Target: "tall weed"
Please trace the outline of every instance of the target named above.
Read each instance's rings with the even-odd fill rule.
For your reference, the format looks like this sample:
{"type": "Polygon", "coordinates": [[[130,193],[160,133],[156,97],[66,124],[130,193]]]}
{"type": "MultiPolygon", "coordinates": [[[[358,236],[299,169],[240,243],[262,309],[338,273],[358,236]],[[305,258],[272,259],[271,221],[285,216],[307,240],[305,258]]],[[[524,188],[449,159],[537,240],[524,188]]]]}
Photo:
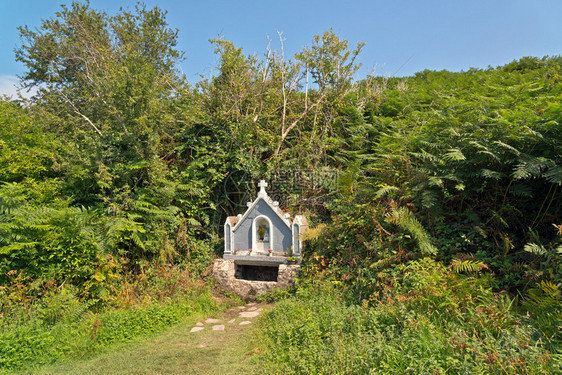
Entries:
{"type": "Polygon", "coordinates": [[[493,293],[486,278],[469,277],[456,274],[428,258],[394,267],[387,275],[381,275],[381,283],[387,282],[386,294],[355,304],[347,303],[338,280],[301,283],[294,296],[280,301],[266,317],[263,338],[267,343],[267,352],[261,357],[267,372],[282,374],[357,374],[486,373],[496,374],[515,373],[555,373],[562,370],[559,359],[544,348],[528,321],[511,310],[511,299],[504,295],[493,293]]]}
{"type": "Polygon", "coordinates": [[[220,306],[212,297],[208,289],[191,278],[188,272],[173,267],[167,268],[150,267],[137,277],[129,276],[111,300],[111,304],[102,309],[103,305],[93,307],[93,300],[80,300],[76,287],[51,285],[40,299],[34,294],[33,285],[21,281],[21,275],[15,275],[14,281],[10,288],[5,287],[0,290],[0,370],[19,370],[86,356],[106,350],[113,344],[126,342],[161,331],[168,327],[192,316],[217,310],[220,306]]]}

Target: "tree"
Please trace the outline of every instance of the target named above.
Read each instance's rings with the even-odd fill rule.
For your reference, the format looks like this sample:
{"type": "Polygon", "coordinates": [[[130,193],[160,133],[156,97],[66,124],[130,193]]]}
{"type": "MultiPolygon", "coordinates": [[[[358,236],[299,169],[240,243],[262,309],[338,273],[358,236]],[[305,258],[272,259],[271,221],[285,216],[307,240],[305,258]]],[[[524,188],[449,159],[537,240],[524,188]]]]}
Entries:
{"type": "Polygon", "coordinates": [[[183,204],[174,193],[204,186],[204,182],[174,180],[178,172],[169,166],[176,156],[180,131],[189,127],[193,116],[198,117],[197,110],[193,110],[193,93],[177,67],[184,54],[177,50],[177,31],[168,27],[165,12],[156,7],[148,10],[144,5],[137,5],[133,11],[122,10],[113,16],[91,8],[88,3],[73,2],[70,6],[64,6],[52,19],[44,20],[38,29],[20,28],[23,44],[16,52],[17,60],[23,62],[28,69],[22,77],[24,86],[40,88],[31,110],[36,114],[37,124],[56,134],[65,144],[66,159],[70,161],[63,178],[75,205],[100,207],[105,214],[102,221],[105,233],[102,247],[133,259],[158,255],[164,260],[174,253],[174,236],[179,236],[178,228],[198,214],[196,207],[200,200],[183,204]]]}
{"type": "Polygon", "coordinates": [[[53,176],[52,166],[59,158],[56,151],[58,145],[51,135],[42,133],[34,124],[32,120],[28,115],[27,110],[21,107],[14,102],[10,102],[0,99],[0,182],[20,182],[25,180],[32,181],[36,179],[40,180],[53,176]]]}
{"type": "Polygon", "coordinates": [[[365,43],[361,42],[357,44],[356,49],[351,52],[348,48],[348,41],[342,40],[331,30],[326,32],[321,35],[314,35],[312,46],[306,48],[295,56],[300,61],[306,66],[307,71],[310,71],[314,81],[318,86],[320,92],[330,91],[341,94],[350,88],[353,77],[361,65],[356,63],[356,59],[363,47],[365,43]]]}
{"type": "Polygon", "coordinates": [[[149,177],[149,167],[158,161],[158,156],[176,131],[177,123],[168,109],[186,86],[184,79],[178,72],[177,65],[183,54],[175,49],[177,42],[177,31],[168,27],[165,18],[166,13],[158,8],[147,9],[142,5],[137,5],[134,12],[122,11],[114,16],[90,8],[88,4],[73,2],[71,6],[63,6],[53,19],[44,20],[38,30],[31,30],[27,27],[19,28],[24,43],[16,52],[16,59],[26,66],[27,70],[22,78],[24,87],[38,87],[37,108],[55,116],[52,126],[69,141],[75,141],[80,152],[88,154],[90,172],[109,171],[115,185],[141,186],[149,177]]]}

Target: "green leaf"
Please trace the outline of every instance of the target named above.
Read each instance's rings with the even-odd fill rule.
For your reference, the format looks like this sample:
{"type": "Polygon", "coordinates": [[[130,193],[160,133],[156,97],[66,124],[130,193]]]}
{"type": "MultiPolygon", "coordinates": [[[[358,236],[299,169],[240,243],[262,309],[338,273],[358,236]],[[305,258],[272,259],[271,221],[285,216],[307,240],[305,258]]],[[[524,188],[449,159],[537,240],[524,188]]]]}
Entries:
{"type": "MultiPolygon", "coordinates": [[[[544,170],[554,165],[554,163],[552,160],[542,157],[527,157],[516,166],[511,176],[515,179],[524,179],[529,178],[538,177],[542,176],[544,170]]],[[[552,175],[553,179],[557,180],[559,176],[558,177],[559,170],[555,170],[552,175]]]]}
{"type": "Polygon", "coordinates": [[[482,176],[486,178],[499,180],[500,179],[505,176],[502,173],[494,171],[487,169],[482,169],[480,172],[482,176]]]}
{"type": "Polygon", "coordinates": [[[467,159],[460,149],[449,149],[448,152],[442,157],[446,160],[455,161],[462,161],[467,159]]]}
{"type": "Polygon", "coordinates": [[[551,182],[559,185],[562,184],[562,165],[558,165],[558,166],[551,167],[545,174],[546,179],[551,182]]]}

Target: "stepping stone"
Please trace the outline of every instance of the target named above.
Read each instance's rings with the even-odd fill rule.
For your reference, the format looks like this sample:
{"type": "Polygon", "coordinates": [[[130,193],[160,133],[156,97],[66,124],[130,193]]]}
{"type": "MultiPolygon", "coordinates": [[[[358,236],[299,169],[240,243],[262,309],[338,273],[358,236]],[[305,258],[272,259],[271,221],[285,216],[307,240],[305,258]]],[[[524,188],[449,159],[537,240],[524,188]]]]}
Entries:
{"type": "Polygon", "coordinates": [[[261,313],[258,311],[246,311],[248,312],[243,312],[239,313],[239,317],[248,318],[252,318],[257,316],[261,313]]]}
{"type": "Polygon", "coordinates": [[[198,322],[197,321],[196,326],[204,326],[204,323],[200,322],[198,322]]]}
{"type": "Polygon", "coordinates": [[[253,323],[250,321],[243,321],[238,324],[240,325],[247,325],[253,323]]]}
{"type": "Polygon", "coordinates": [[[190,330],[190,334],[191,333],[200,331],[204,329],[204,327],[194,327],[190,330]]]}
{"type": "Polygon", "coordinates": [[[230,324],[231,324],[235,322],[235,319],[231,319],[231,320],[227,322],[230,324]]]}
{"type": "Polygon", "coordinates": [[[213,331],[223,331],[225,330],[225,326],[223,325],[214,325],[212,328],[213,331]]]}
{"type": "Polygon", "coordinates": [[[263,308],[260,308],[255,311],[259,312],[263,311],[263,308]]]}
{"type": "Polygon", "coordinates": [[[257,310],[257,307],[253,306],[249,308],[248,307],[247,311],[253,311],[257,310]]]}
{"type": "Polygon", "coordinates": [[[207,344],[203,343],[204,344],[200,344],[199,347],[199,348],[203,348],[207,347],[207,344]]]}
{"type": "Polygon", "coordinates": [[[245,306],[252,306],[256,304],[255,302],[251,302],[253,303],[249,303],[245,306]]]}
{"type": "Polygon", "coordinates": [[[244,310],[245,308],[245,306],[238,306],[238,309],[244,310]]]}
{"type": "Polygon", "coordinates": [[[214,319],[210,318],[205,320],[205,323],[210,324],[218,323],[222,321],[218,319],[214,319]]]}

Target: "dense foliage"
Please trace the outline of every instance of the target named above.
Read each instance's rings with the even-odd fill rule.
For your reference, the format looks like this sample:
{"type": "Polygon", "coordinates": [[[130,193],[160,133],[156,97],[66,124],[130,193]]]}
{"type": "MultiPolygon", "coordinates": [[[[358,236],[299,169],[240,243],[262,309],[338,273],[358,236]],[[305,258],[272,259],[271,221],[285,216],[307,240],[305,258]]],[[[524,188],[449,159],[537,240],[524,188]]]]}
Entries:
{"type": "Polygon", "coordinates": [[[12,275],[12,280],[9,286],[0,290],[2,319],[0,323],[0,372],[7,370],[19,370],[88,356],[106,351],[111,344],[125,343],[154,334],[182,321],[200,319],[201,315],[211,313],[224,307],[212,296],[208,287],[194,281],[188,272],[181,272],[177,269],[161,268],[154,267],[135,277],[128,277],[122,281],[121,289],[113,291],[112,298],[114,304],[121,308],[102,311],[91,309],[95,301],[80,299],[74,286],[61,286],[56,288],[44,284],[45,293],[41,299],[30,298],[24,280],[21,275],[12,275]]]}
{"type": "Polygon", "coordinates": [[[306,282],[300,286],[296,295],[279,302],[267,317],[262,340],[267,343],[267,351],[262,358],[267,373],[284,374],[320,373],[325,374],[394,374],[417,373],[460,374],[467,373],[520,374],[557,373],[562,371],[561,362],[535,342],[539,336],[529,321],[510,311],[512,302],[507,294],[493,294],[486,278],[459,275],[428,258],[390,268],[380,280],[386,287],[384,297],[365,301],[361,304],[346,305],[342,300],[341,282],[335,280],[330,283],[306,282]]]}
{"type": "MultiPolygon", "coordinates": [[[[562,102],[562,59],[526,57],[501,67],[457,73],[426,71],[404,78],[367,77],[354,82],[363,43],[351,47],[331,30],[317,36],[291,60],[284,55],[282,34],[278,50],[269,47],[263,57],[248,55],[228,40],[212,40],[219,63],[216,76],[191,86],[177,68],[184,54],[176,49],[178,31],[168,28],[165,11],[140,6],[111,15],[74,2],[36,29],[20,28],[22,43],[15,56],[26,68],[22,85],[39,89],[32,101],[0,99],[0,314],[27,329],[44,320],[41,305],[59,301],[62,309],[77,304],[90,311],[143,304],[127,297],[132,281],[164,266],[193,278],[206,277],[211,258],[220,252],[219,229],[226,216],[239,213],[240,186],[264,178],[276,181],[285,206],[307,213],[312,223],[305,255],[306,278],[339,284],[333,311],[317,300],[305,299],[310,306],[294,314],[338,315],[326,335],[338,335],[349,328],[350,352],[342,351],[342,365],[406,370],[398,361],[411,360],[416,371],[499,371],[536,371],[554,368],[546,353],[560,357],[562,337],[562,102]],[[377,357],[376,351],[422,344],[431,339],[440,343],[432,355],[419,348],[393,357],[377,357]],[[488,318],[490,323],[470,337],[462,333],[472,322],[488,318]],[[319,173],[338,176],[338,187],[319,177],[319,173]],[[396,331],[407,321],[423,330],[396,331]],[[466,294],[472,282],[481,289],[474,297],[466,294]],[[459,341],[464,357],[450,345],[449,338],[459,341]],[[410,282],[415,267],[423,267],[415,283],[410,282]],[[342,319],[347,313],[355,319],[347,329],[342,319]],[[505,329],[507,341],[501,342],[498,332],[505,329]],[[382,336],[388,346],[373,345],[382,336]],[[436,318],[447,310],[451,317],[436,318]],[[529,311],[530,320],[519,320],[529,311]]],[[[304,358],[290,371],[321,372],[322,358],[304,358]]],[[[270,325],[274,341],[283,335],[270,325]]],[[[273,358],[296,355],[281,350],[273,358]]],[[[296,336],[303,328],[287,326],[296,336]]],[[[290,340],[279,345],[296,345],[290,340]]]]}

